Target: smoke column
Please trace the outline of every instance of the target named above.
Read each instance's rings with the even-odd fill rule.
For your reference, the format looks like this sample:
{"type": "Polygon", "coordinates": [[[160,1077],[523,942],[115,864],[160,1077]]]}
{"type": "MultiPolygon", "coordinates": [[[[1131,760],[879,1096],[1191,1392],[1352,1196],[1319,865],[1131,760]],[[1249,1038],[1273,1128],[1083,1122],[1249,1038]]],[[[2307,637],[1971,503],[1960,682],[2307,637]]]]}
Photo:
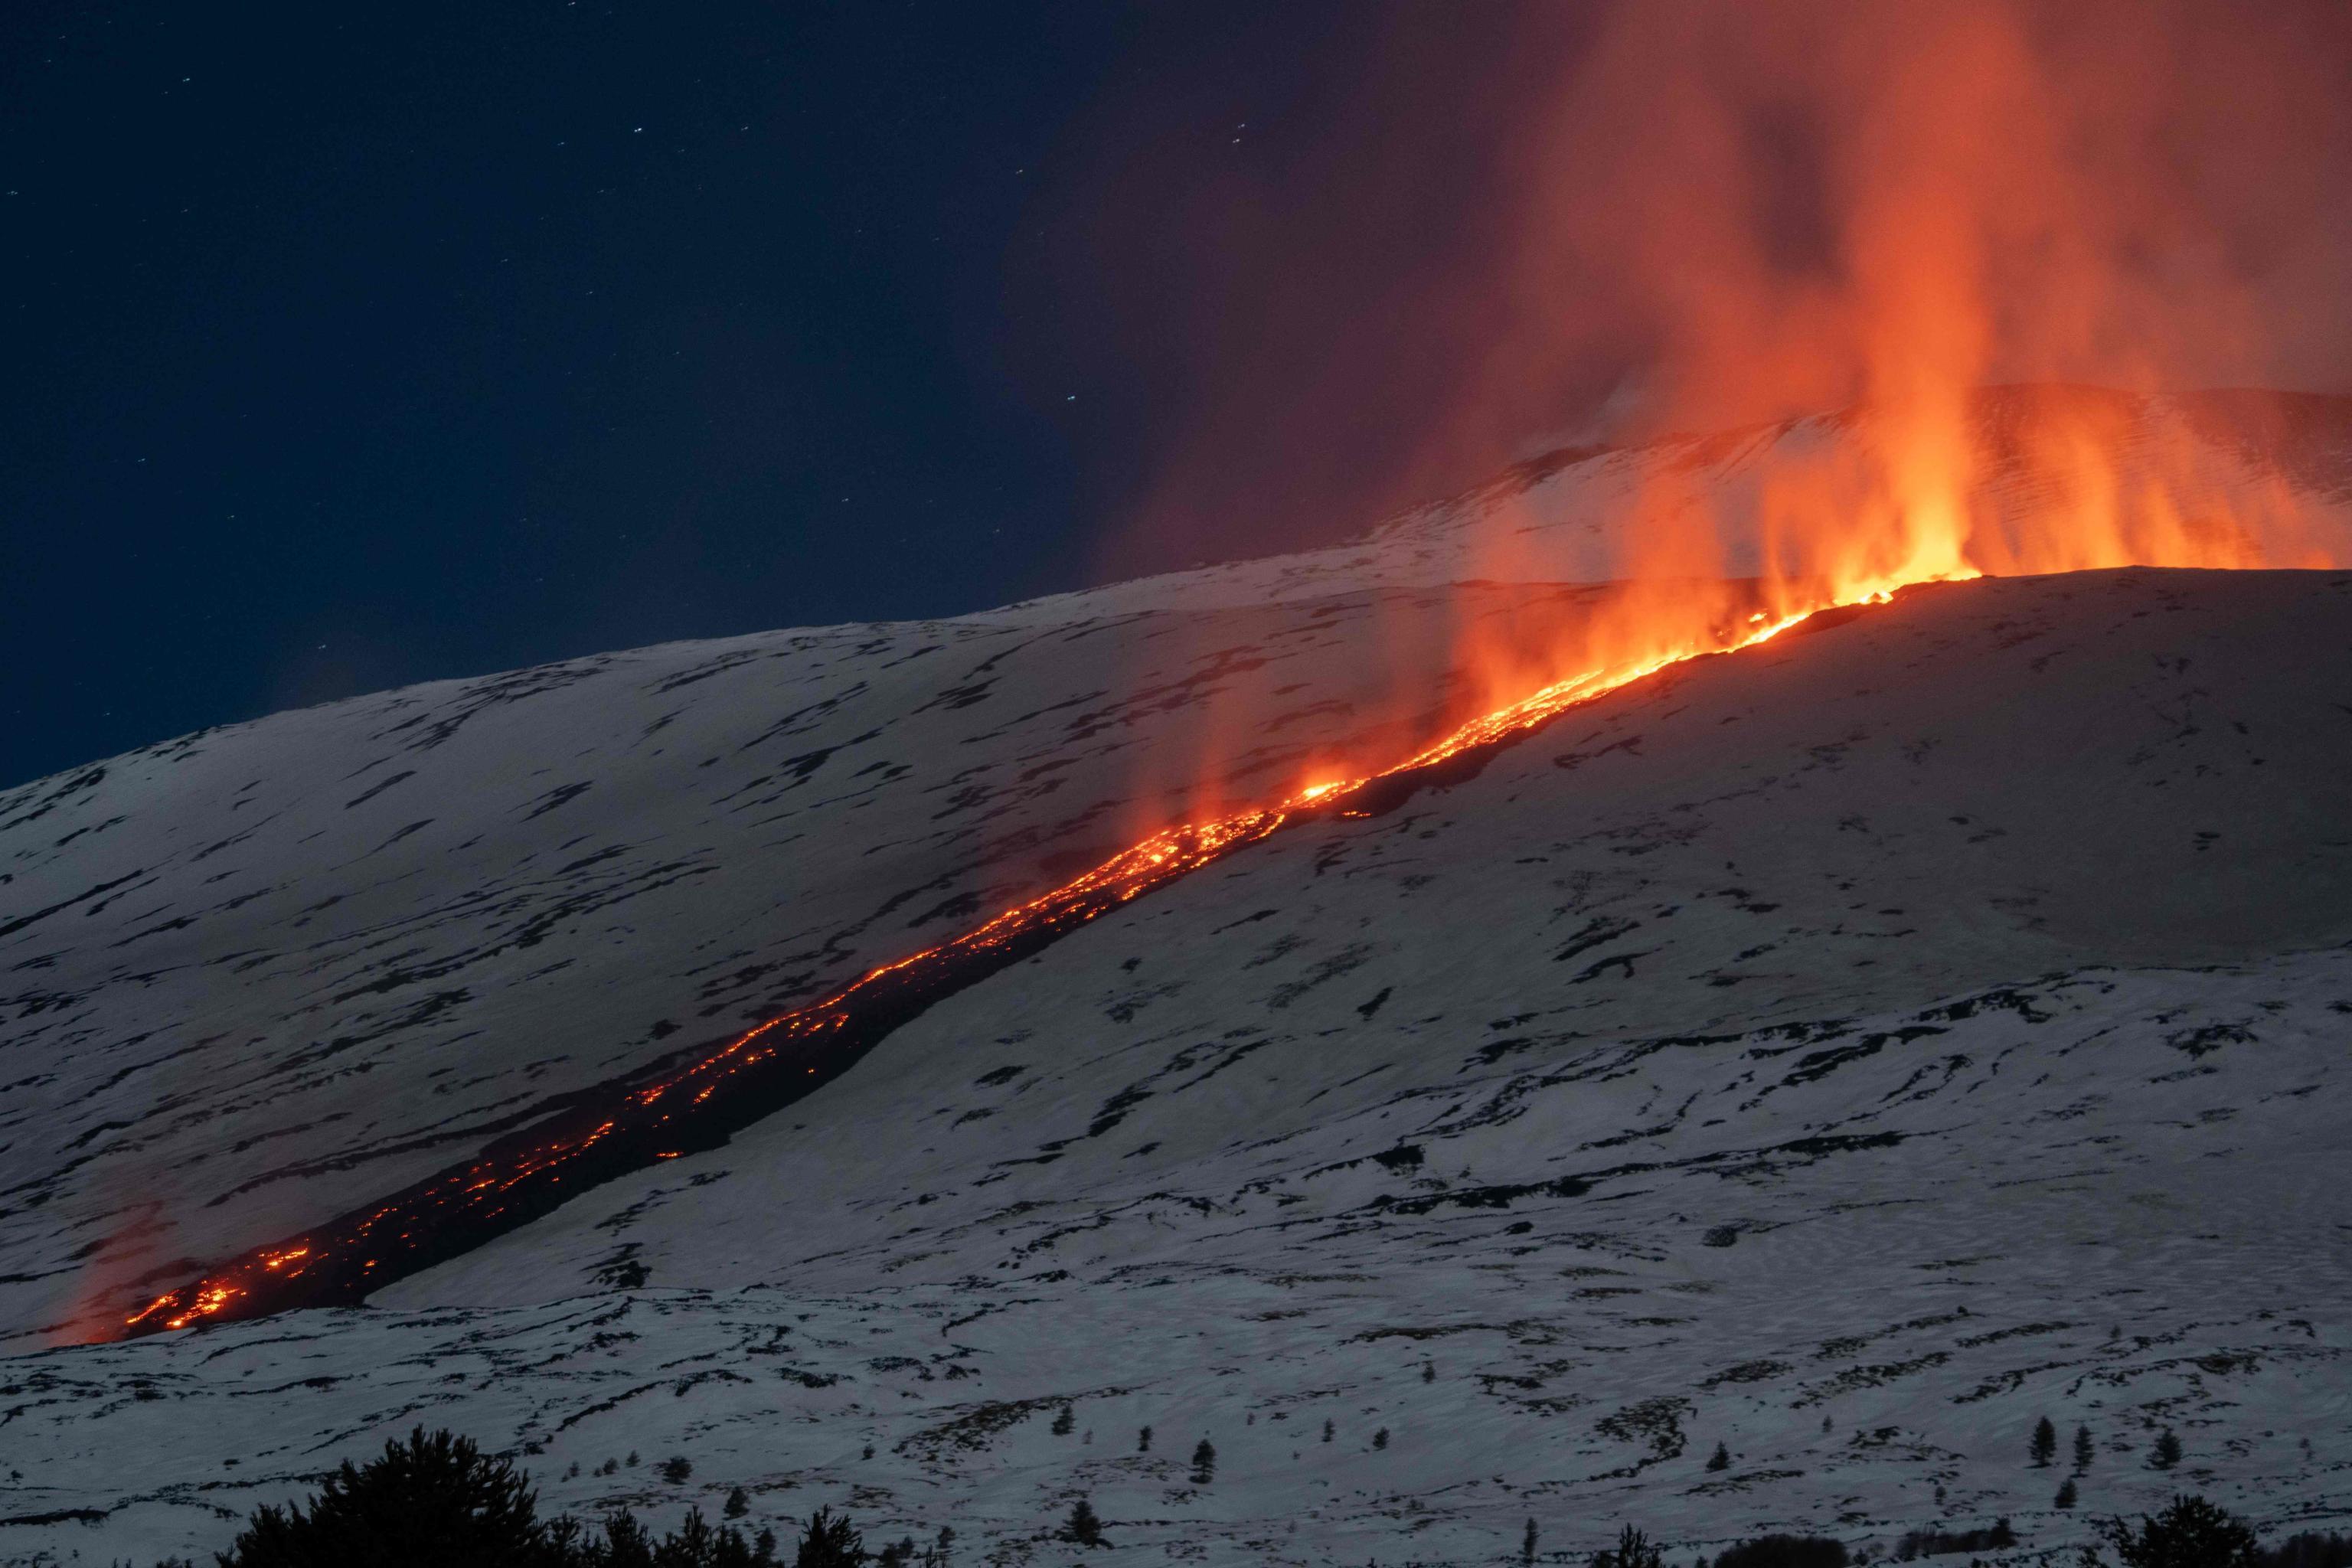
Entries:
{"type": "MultiPolygon", "coordinates": [[[[1118,97],[1083,134],[1106,148],[1082,188],[1097,214],[1076,291],[1109,289],[1109,317],[1078,316],[1100,340],[1099,368],[1166,388],[1157,436],[1118,479],[1124,520],[1102,555],[1107,574],[1318,542],[1478,479],[1550,443],[1705,430],[1871,403],[1911,489],[1959,495],[1970,477],[1960,417],[1973,386],[2059,381],[2139,390],[2242,384],[2352,391],[2352,11],[2339,5],[2141,3],[1871,5],[1792,0],[1731,5],[1643,0],[1627,5],[1398,8],[1372,36],[1331,43],[1322,78],[1297,91],[1280,153],[1205,176],[1192,172],[1216,106],[1118,97]]],[[[1943,523],[1914,518],[1920,537],[1874,546],[1923,569],[1950,545],[1943,523]]],[[[1628,518],[1624,571],[1664,567],[1628,518]]]]}

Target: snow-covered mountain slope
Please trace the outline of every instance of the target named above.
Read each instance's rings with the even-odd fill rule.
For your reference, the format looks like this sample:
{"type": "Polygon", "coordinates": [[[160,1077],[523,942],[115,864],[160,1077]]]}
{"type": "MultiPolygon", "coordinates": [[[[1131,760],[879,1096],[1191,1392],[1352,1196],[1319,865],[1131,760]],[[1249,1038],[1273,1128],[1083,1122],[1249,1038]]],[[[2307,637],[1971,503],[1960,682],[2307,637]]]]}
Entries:
{"type": "MultiPolygon", "coordinates": [[[[365,699],[194,737],[0,795],[0,1319],[19,1354],[0,1363],[0,1561],[152,1554],[222,1542],[230,1517],[420,1419],[521,1447],[558,1505],[703,1500],[740,1481],[771,1516],[842,1501],[884,1533],[954,1524],[971,1561],[1061,1561],[1037,1539],[1076,1490],[1091,1490],[1126,1561],[1494,1561],[1534,1514],[1549,1547],[1587,1552],[1625,1518],[1691,1545],[1780,1522],[1869,1538],[2011,1512],[2037,1548],[2072,1537],[2022,1445],[2035,1417],[2089,1422],[2103,1444],[2084,1506],[2133,1507],[2179,1481],[2135,1467],[2158,1426],[2180,1429],[2199,1487],[2267,1521],[2334,1516],[2346,1503],[2342,1022],[2352,1010],[2352,574],[2121,572],[1955,584],[1626,688],[1381,817],[1307,825],[1150,896],[931,1009],[820,1092],[719,1148],[586,1193],[544,1221],[378,1293],[370,1305],[114,1346],[40,1350],[200,1269],[445,1167],[569,1095],[684,1053],[1034,891],[1183,807],[1265,797],[1335,758],[1386,760],[1475,694],[1446,676],[1461,643],[1574,625],[1593,591],[1528,584],[1444,587],[1471,555],[1468,502],[1345,551],[1219,568],[929,626],[840,628],[661,648],[365,699]],[[598,1467],[630,1451],[695,1459],[687,1487],[598,1467]],[[1202,1434],[1223,1456],[1213,1485],[1184,1479],[1202,1434]],[[1093,1441],[1047,1429],[1064,1401],[1093,1441]]],[[[1629,465],[1751,460],[1674,447],[1529,470],[1508,495],[1622,483],[1629,465]]]]}
{"type": "MultiPolygon", "coordinates": [[[[1372,822],[1318,825],[1173,887],[906,1026],[827,1095],[705,1154],[605,1187],[516,1237],[384,1292],[387,1304],[517,1302],[544,1298],[550,1268],[584,1287],[616,1266],[690,1285],[748,1285],[782,1268],[824,1289],[1017,1268],[1034,1235],[1082,1218],[1077,1247],[1099,1263],[1155,1255],[1165,1188],[1223,1203],[1232,1193],[1190,1180],[1205,1160],[1234,1191],[1384,1152],[1402,1133],[1463,1122],[1507,1130],[1476,1163],[1480,1185],[1553,1182],[1583,1139],[1525,1141],[1517,1126],[1529,1064],[1576,1052],[1784,1031],[1788,1047],[1858,1034],[1839,1020],[1913,1009],[2086,965],[2238,963],[2352,940],[2352,720],[2335,702],[2352,689],[2352,575],[2126,574],[1948,586],[1827,631],[1689,666],[1594,703],[1465,783],[1372,822]],[[751,1168],[750,1187],[698,1177],[751,1168]],[[775,1194],[790,1193],[795,1219],[779,1226],[775,1194]]],[[[1770,1091],[1719,1134],[1663,1089],[1612,1125],[1738,1150],[1780,1120],[1770,1091]]],[[[1895,1056],[1916,1067],[1938,1058],[1916,1044],[1895,1056]]]]}
{"type": "Polygon", "coordinates": [[[1298,609],[1023,617],[797,633],[645,650],[329,706],[181,741],[21,789],[0,800],[2,1006],[0,1136],[9,1142],[0,1207],[0,1330],[22,1343],[96,1310],[105,1319],[212,1257],[271,1238],[420,1178],[589,1085],[708,1045],[1109,854],[1188,798],[1253,797],[1293,786],[1314,760],[1397,754],[1420,711],[1444,706],[1450,650],[1481,616],[1502,616],[1523,633],[1577,612],[1590,589],[1346,595],[1298,609]]]}
{"type": "MultiPolygon", "coordinates": [[[[1555,1051],[1438,1104],[1413,1095],[1390,1108],[1388,1155],[1259,1184],[1006,1209],[960,1244],[982,1268],[958,1284],[903,1283],[886,1272],[836,1294],[795,1268],[745,1290],[620,1289],[510,1309],[339,1310],[6,1362],[0,1462],[18,1473],[2,1550],[23,1561],[100,1560],[225,1541],[237,1514],[415,1424],[456,1426],[521,1453],[550,1502],[583,1511],[625,1504],[672,1521],[744,1485],[761,1521],[845,1504],[885,1540],[953,1525],[966,1562],[1069,1563],[1045,1537],[1080,1492],[1110,1521],[1111,1563],[1497,1563],[1536,1517],[1549,1562],[1581,1562],[1631,1520],[1687,1551],[1792,1524],[1884,1548],[1909,1529],[2012,1520],[2036,1562],[2082,1534],[2081,1518],[2050,1507],[2063,1471],[2028,1467],[2027,1434],[2041,1415],[2095,1434],[2083,1508],[2137,1511],[2189,1487],[2274,1526],[2341,1527],[2347,1514],[2343,963],[2336,954],[2215,970],[2087,972],[1864,1019],[1826,1040],[1771,1031],[1711,1043],[1555,1051]],[[2187,1449],[2179,1471],[2147,1469],[2150,1440],[2169,1426],[2187,1449]],[[1205,1436],[1219,1456],[1213,1482],[1193,1485],[1188,1457],[1205,1436]],[[1500,1194],[1491,1176],[1528,1173],[1561,1185],[1500,1194]],[[682,1485],[653,1474],[673,1454],[695,1466],[682,1485]]],[[[783,1236],[808,1212],[740,1157],[706,1192],[734,1190],[783,1236]]]]}

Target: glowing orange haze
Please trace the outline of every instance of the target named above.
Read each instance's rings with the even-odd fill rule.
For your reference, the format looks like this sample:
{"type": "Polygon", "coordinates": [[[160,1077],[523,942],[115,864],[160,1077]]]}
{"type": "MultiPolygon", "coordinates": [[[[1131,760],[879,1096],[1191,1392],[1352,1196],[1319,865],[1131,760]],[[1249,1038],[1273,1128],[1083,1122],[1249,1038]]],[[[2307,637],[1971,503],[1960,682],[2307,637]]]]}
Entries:
{"type": "MultiPolygon", "coordinates": [[[[1694,7],[1649,0],[1622,9],[1530,132],[1537,167],[1564,172],[1529,195],[1518,245],[1477,276],[1504,300],[1518,352],[1491,359],[1489,384],[1433,420],[1433,442],[1454,441],[1592,331],[1591,290],[1637,304],[1657,340],[1646,392],[1653,424],[1713,426],[1738,412],[1774,419],[1843,405],[1846,416],[1762,429],[1740,444],[1664,444],[1634,462],[1639,480],[1613,525],[1616,588],[1536,652],[1475,638],[1460,651],[1483,689],[1480,708],[1409,756],[1295,781],[1288,792],[1144,835],[1115,858],[938,947],[887,965],[624,1100],[588,1131],[447,1172],[375,1211],[255,1253],[152,1303],[123,1327],[133,1331],[269,1309],[285,1283],[337,1266],[361,1292],[380,1265],[456,1215],[482,1225],[627,1138],[672,1158],[671,1132],[727,1090],[851,1028],[873,997],[1059,934],[1294,822],[1374,808],[1379,784],[1513,736],[1671,661],[1758,642],[1819,611],[1934,580],[2117,566],[2340,566],[2352,563],[2352,507],[2321,505],[2197,434],[2179,406],[2080,391],[1987,400],[1974,390],[1990,377],[2158,384],[2186,366],[2266,368],[2274,308],[2241,260],[2252,235],[2291,261],[2300,254],[2273,197],[2295,177],[2250,195],[2198,134],[2311,102],[2315,55],[2296,58],[2293,28],[2257,20],[2222,28],[2191,8],[2084,4],[2047,26],[1991,0],[1944,10],[1905,5],[1694,7]],[[1759,212],[1754,126],[1778,114],[1801,146],[1779,157],[1813,194],[1794,214],[1759,212]]],[[[1496,555],[1516,533],[1508,501],[1489,515],[1496,555]]],[[[2307,131],[2340,131],[2340,104],[2307,131]]]]}
{"type": "MultiPolygon", "coordinates": [[[[1765,579],[1783,609],[1929,578],[2124,565],[2313,565],[2345,560],[2341,526],[2226,465],[2178,418],[2143,419],[2111,399],[2052,400],[2001,448],[1985,439],[1977,389],[1991,384],[2074,384],[2143,393],[2208,385],[2343,390],[2352,349],[2352,5],[2289,0],[2252,7],[2213,0],[1967,0],[1878,5],[1843,0],[1640,0],[1562,4],[1402,12],[1331,144],[1226,182],[1144,235],[1200,258],[1191,268],[1135,267],[1144,278],[1214,281],[1186,335],[1200,353],[1201,426],[1174,444],[1113,560],[1186,561],[1275,548],[1297,537],[1269,496],[1322,495],[1360,518],[1448,489],[1529,455],[1529,437],[1640,438],[1867,409],[1855,440],[1776,443],[1730,488],[1683,482],[1664,469],[1609,522],[1616,580],[1765,579]],[[1299,304],[1301,280],[1372,270],[1381,285],[1349,295],[1379,301],[1340,332],[1299,304]],[[1391,193],[1410,203],[1419,247],[1325,237],[1391,193]],[[1446,165],[1482,172],[1457,192],[1416,184],[1421,143],[1447,135],[1478,152],[1446,165]],[[1476,85],[1424,89],[1451,63],[1450,36],[1488,33],[1476,85]],[[1613,381],[1606,421],[1578,420],[1613,381]]],[[[1560,669],[1683,643],[1685,624],[1660,635],[1627,627],[1562,653],[1560,669]]],[[[1527,577],[1507,510],[1491,531],[1494,578],[1527,577]]],[[[1717,610],[1657,594],[1633,621],[1717,610]]],[[[1183,315],[1186,299],[1150,298],[1137,317],[1183,315]]],[[[1155,170],[1110,171],[1163,201],[1155,170]]]]}
{"type": "MultiPolygon", "coordinates": [[[[1556,391],[1572,363],[1636,336],[1624,390],[1636,432],[1764,425],[1736,464],[1654,449],[1634,494],[1606,520],[1622,593],[1542,668],[1474,639],[1461,655],[1496,700],[1578,670],[1634,667],[1711,646],[1752,605],[1775,621],[1924,581],[2121,566],[2310,567],[2352,563],[2352,517],[2240,460],[2156,389],[2323,377],[2341,388],[2352,290],[2352,8],[2153,3],[1860,5],[1797,0],[1735,6],[1649,0],[1618,7],[1516,119],[1509,239],[1490,254],[1458,258],[1424,290],[1431,313],[1472,335],[1477,363],[1425,435],[1424,471],[1456,470],[1556,391]],[[2042,384],[1995,397],[1980,390],[1993,382],[2042,384]],[[1836,421],[1781,424],[1837,408],[1836,421]]],[[[1489,576],[1525,578],[1532,563],[1510,558],[1523,519],[1507,503],[1487,519],[1489,576]]]]}
{"type": "MultiPolygon", "coordinates": [[[[1296,542],[1260,496],[1319,493],[1372,512],[1528,457],[1517,437],[1551,424],[1555,442],[1605,433],[1555,428],[1599,364],[1621,378],[1613,426],[1631,489],[1590,485],[1573,505],[1604,507],[1605,560],[1546,561],[1523,543],[1559,497],[1538,489],[1487,509],[1458,575],[1503,582],[1612,581],[1571,618],[1551,605],[1516,616],[1465,596],[1444,700],[1402,634],[1363,656],[1385,667],[1383,756],[1360,742],[1291,784],[1367,775],[1413,753],[1805,615],[1928,581],[2125,566],[2306,567],[2352,564],[2352,507],[2317,502],[2157,389],[2339,383],[2352,358],[2352,5],[2172,0],[1857,4],[1845,0],[1631,0],[1613,6],[1407,11],[1328,155],[1307,155],[1141,229],[1158,247],[1201,247],[1191,269],[1107,257],[1112,274],[1182,279],[1208,300],[1188,326],[1204,410],[1108,563],[1192,561],[1296,542]],[[1433,216],[1435,255],[1384,263],[1310,231],[1413,190],[1415,126],[1385,124],[1381,112],[1448,60],[1444,34],[1491,25],[1509,37],[1488,79],[1435,95],[1445,114],[1484,125],[1490,178],[1433,216]],[[1299,307],[1300,282],[1390,264],[1405,269],[1343,333],[1299,307]],[[1669,441],[1664,433],[1746,428],[1745,439],[1669,441]],[[1255,294],[1246,269],[1268,247],[1281,261],[1255,294]],[[1416,361],[1442,362],[1437,396],[1416,361]]],[[[1147,758],[1131,832],[1264,807],[1271,793],[1247,768],[1265,718],[1240,697],[1179,755],[1147,758]]],[[[1159,203],[1170,183],[1133,165],[1109,172],[1159,203]]],[[[1156,298],[1138,316],[1183,315],[1189,300],[1156,298]]]]}

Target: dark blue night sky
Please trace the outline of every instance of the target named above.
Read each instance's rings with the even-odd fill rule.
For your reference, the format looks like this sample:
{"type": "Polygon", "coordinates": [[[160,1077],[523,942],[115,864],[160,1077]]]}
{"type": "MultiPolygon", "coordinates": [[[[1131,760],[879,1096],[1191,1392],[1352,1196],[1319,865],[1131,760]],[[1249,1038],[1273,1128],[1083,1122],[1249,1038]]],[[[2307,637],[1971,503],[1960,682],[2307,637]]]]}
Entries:
{"type": "MultiPolygon", "coordinates": [[[[1223,308],[1255,288],[1300,354],[1371,318],[1376,277],[1410,268],[1475,135],[1412,136],[1411,168],[1387,169],[1299,243],[1256,170],[1307,162],[1356,125],[1406,125],[1442,99],[1366,103],[1357,67],[1391,18],[1367,6],[613,4],[200,8],[139,3],[13,5],[0,30],[0,300],[8,369],[0,415],[0,784],[202,727],[384,687],[652,642],[814,623],[956,613],[1098,577],[1101,541],[1215,389],[1171,300],[1223,308]],[[1222,206],[1243,213],[1203,296],[1199,248],[1171,237],[1222,206]],[[1350,264],[1301,276],[1338,235],[1350,264]]],[[[1275,463],[1314,495],[1286,514],[1300,538],[1362,523],[1363,494],[1275,463]]]]}

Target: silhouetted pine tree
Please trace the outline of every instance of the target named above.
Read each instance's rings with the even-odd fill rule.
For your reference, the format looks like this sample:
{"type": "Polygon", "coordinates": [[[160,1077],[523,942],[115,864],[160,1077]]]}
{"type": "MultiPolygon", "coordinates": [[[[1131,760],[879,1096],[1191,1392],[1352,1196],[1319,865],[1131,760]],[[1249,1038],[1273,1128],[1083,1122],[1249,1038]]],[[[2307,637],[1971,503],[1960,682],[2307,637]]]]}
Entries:
{"type": "Polygon", "coordinates": [[[530,1487],[505,1459],[485,1457],[472,1442],[444,1431],[428,1435],[419,1428],[363,1467],[346,1462],[306,1505],[260,1509],[219,1563],[225,1568],[776,1568],[773,1535],[764,1532],[752,1543],[732,1528],[713,1528],[693,1510],[677,1533],[656,1540],[625,1510],[605,1520],[600,1535],[567,1517],[541,1521],[530,1487]]]}
{"type": "Polygon", "coordinates": [[[1213,1481],[1217,1452],[1205,1436],[1193,1451],[1192,1481],[1196,1485],[1207,1485],[1213,1481]]]}
{"type": "Polygon", "coordinates": [[[1150,1453],[1152,1439],[1153,1428],[1147,1424],[1139,1429],[1138,1453],[1150,1453]]]}
{"type": "Polygon", "coordinates": [[[1537,1522],[1531,1518],[1526,1520],[1519,1559],[1523,1564],[1532,1564],[1536,1559],[1538,1537],[1537,1522]]]}
{"type": "Polygon", "coordinates": [[[1706,1465],[1706,1468],[1710,1471],[1725,1471],[1730,1467],[1731,1459],[1726,1444],[1719,1441],[1706,1465]]]}
{"type": "Polygon", "coordinates": [[[2264,1568],[2352,1568],[2352,1535],[2302,1531],[2261,1554],[2264,1568]]]}
{"type": "Polygon", "coordinates": [[[2054,1425],[2045,1416],[2038,1421],[2033,1430],[2030,1444],[2031,1462],[2037,1468],[2047,1467],[2051,1462],[2056,1450],[2057,1437],[2054,1425]]]}
{"type": "Polygon", "coordinates": [[[1065,1404],[1060,1408],[1051,1427],[1053,1434],[1058,1436],[1067,1436],[1074,1428],[1074,1410],[1070,1405],[1065,1404]]]}
{"type": "Polygon", "coordinates": [[[1641,1531],[1628,1524],[1622,1528],[1616,1548],[1596,1553],[1591,1568],[1664,1568],[1663,1550],[1652,1544],[1641,1531]]]}
{"type": "Polygon", "coordinates": [[[745,1489],[739,1485],[731,1489],[725,1501],[722,1511],[725,1518],[739,1519],[745,1516],[749,1510],[749,1499],[745,1489]]]}
{"type": "Polygon", "coordinates": [[[765,1530],[751,1542],[734,1528],[709,1526],[697,1509],[691,1511],[677,1533],[656,1540],[626,1510],[606,1519],[601,1539],[578,1533],[576,1525],[567,1518],[551,1527],[551,1535],[559,1538],[560,1552],[554,1561],[566,1568],[779,1568],[774,1534],[765,1530]]]}
{"type": "Polygon", "coordinates": [[[2074,1467],[2078,1474],[2088,1471],[2095,1457],[2095,1445],[2086,1425],[2079,1425],[2073,1444],[2074,1467]]]}
{"type": "Polygon", "coordinates": [[[259,1509],[219,1561],[223,1568],[368,1568],[428,1562],[452,1568],[500,1568],[555,1562],[549,1528],[537,1518],[535,1491],[509,1460],[484,1456],[471,1440],[443,1431],[428,1435],[419,1426],[407,1439],[388,1442],[383,1454],[362,1468],[346,1460],[306,1507],[299,1503],[259,1509]]]}
{"type": "Polygon", "coordinates": [[[1829,1538],[1771,1534],[1740,1543],[1725,1551],[1716,1559],[1716,1568],[1846,1568],[1850,1559],[1843,1542],[1829,1538]]]}
{"type": "Polygon", "coordinates": [[[793,1568],[858,1568],[869,1560],[861,1535],[851,1525],[846,1516],[835,1516],[822,1507],[812,1516],[798,1547],[793,1568]]]}
{"type": "MultiPolygon", "coordinates": [[[[660,1568],[670,1568],[674,1564],[709,1564],[721,1560],[721,1532],[711,1530],[697,1509],[691,1510],[677,1531],[655,1548],[653,1561],[660,1568]]],[[[740,1536],[730,1531],[723,1532],[740,1549],[740,1536]]],[[[728,1553],[729,1560],[739,1560],[733,1552],[728,1553]]]]}
{"type": "Polygon", "coordinates": [[[2168,1427],[2160,1435],[2153,1447],[2150,1463],[2154,1468],[2169,1469],[2178,1464],[2182,1457],[2182,1446],[2172,1429],[2168,1427]]]}
{"type": "Polygon", "coordinates": [[[1964,1552],[1973,1552],[1989,1549],[2005,1550],[2016,1544],[2015,1534],[2009,1519],[2003,1516],[1990,1527],[1948,1532],[1932,1529],[1907,1531],[1898,1542],[1894,1554],[1897,1561],[1909,1562],[1921,1557],[1964,1552]]]}
{"type": "Polygon", "coordinates": [[[2053,1500],[2053,1506],[2061,1510],[2073,1509],[2079,1499],[2075,1479],[2070,1476],[2062,1484],[2053,1500]]]}
{"type": "Polygon", "coordinates": [[[1075,1502],[1060,1533],[1061,1540],[1088,1547],[1104,1544],[1101,1522],[1087,1497],[1081,1496],[1075,1502]]]}
{"type": "Polygon", "coordinates": [[[599,1568],[653,1568],[656,1542],[632,1513],[625,1510],[608,1517],[604,1522],[603,1541],[586,1545],[580,1553],[580,1561],[596,1563],[599,1568]]]}
{"type": "Polygon", "coordinates": [[[2242,1521],[2200,1497],[2179,1496],[2159,1515],[2144,1518],[2137,1531],[2114,1518],[2097,1526],[2100,1539],[2116,1552],[2125,1568],[2259,1568],[2262,1560],[2253,1531],[2242,1521]]]}

